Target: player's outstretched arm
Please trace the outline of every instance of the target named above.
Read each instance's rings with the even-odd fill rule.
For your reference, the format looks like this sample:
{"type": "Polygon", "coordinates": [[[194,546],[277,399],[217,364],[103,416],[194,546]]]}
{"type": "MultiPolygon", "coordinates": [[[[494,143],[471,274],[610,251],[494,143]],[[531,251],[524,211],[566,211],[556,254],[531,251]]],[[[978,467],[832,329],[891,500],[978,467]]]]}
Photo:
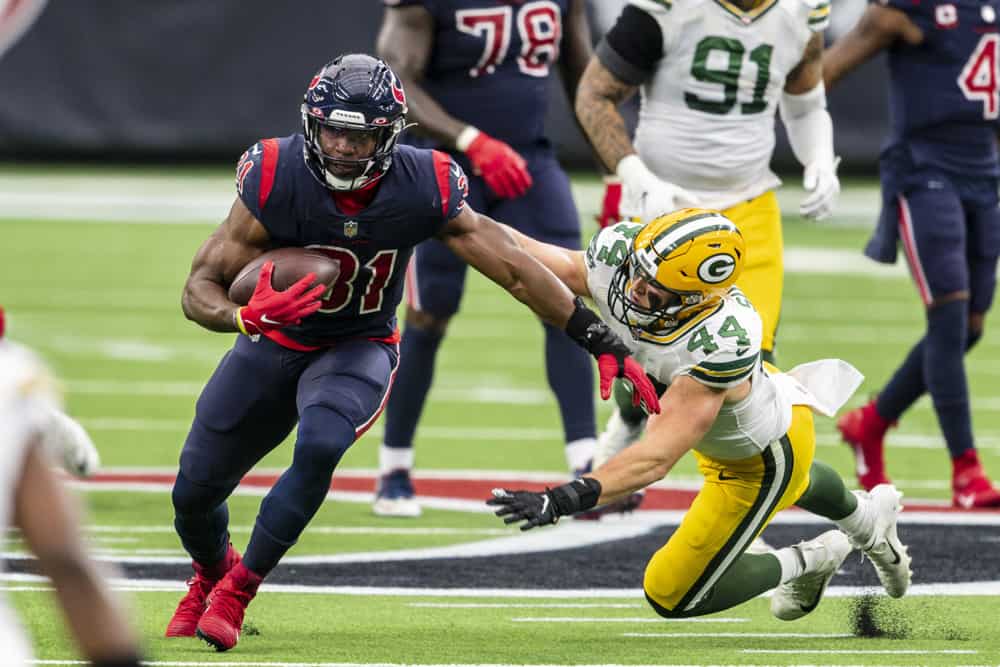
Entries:
{"type": "Polygon", "coordinates": [[[595,357],[598,363],[601,397],[606,400],[610,397],[612,383],[615,378],[623,378],[633,384],[635,405],[643,404],[648,412],[659,412],[658,395],[641,366],[633,359],[627,346],[597,315],[583,305],[557,276],[522,247],[506,227],[466,206],[447,222],[440,236],[447,246],[467,263],[501,286],[534,311],[542,320],[565,330],[571,338],[595,357]]]}
{"type": "Polygon", "coordinates": [[[564,329],[574,310],[573,296],[567,286],[553,273],[528,253],[506,227],[466,206],[462,211],[448,222],[442,234],[442,240],[462,259],[502,287],[531,309],[544,321],[564,329]]]}
{"type": "Polygon", "coordinates": [[[901,10],[873,3],[868,5],[858,22],[849,32],[838,39],[831,47],[826,49],[823,55],[823,78],[827,89],[831,88],[844,76],[900,38],[913,46],[923,41],[923,32],[901,10]]]}
{"type": "Polygon", "coordinates": [[[637,442],[618,453],[596,471],[567,484],[541,492],[495,489],[487,502],[507,524],[521,522],[521,530],[557,522],[561,516],[570,515],[618,500],[665,477],[681,457],[701,440],[711,427],[727,394],[725,390],[712,389],[689,377],[681,376],[672,383],[662,399],[666,408],[662,413],[649,419],[643,437],[637,442]]]}
{"type": "MultiPolygon", "coordinates": [[[[599,481],[603,490],[598,504],[613,502],[664,478],[683,455],[698,444],[713,424],[727,394],[727,390],[711,388],[683,374],[673,381],[661,400],[666,409],[661,414],[650,416],[641,439],[617,454],[590,475],[599,481]]],[[[745,392],[745,389],[736,388],[732,392],[745,392]]]]}
{"type": "Polygon", "coordinates": [[[239,306],[228,299],[227,287],[245,265],[270,247],[270,240],[267,231],[241,200],[237,197],[226,219],[209,237],[197,251],[183,291],[182,306],[185,317],[212,331],[225,332],[235,332],[239,330],[235,316],[239,306]]]}
{"type": "Polygon", "coordinates": [[[37,556],[42,573],[51,579],[73,635],[82,653],[96,665],[139,666],[139,646],[129,618],[109,589],[97,566],[86,554],[79,530],[80,520],[73,502],[51,471],[49,462],[42,452],[41,442],[37,441],[28,447],[14,500],[14,523],[20,529],[29,549],[37,556]]]}
{"type": "Polygon", "coordinates": [[[586,265],[583,251],[572,250],[540,241],[526,235],[509,226],[502,223],[497,223],[512,236],[519,245],[534,258],[540,262],[560,279],[575,295],[590,298],[591,294],[587,282],[586,265]]]}

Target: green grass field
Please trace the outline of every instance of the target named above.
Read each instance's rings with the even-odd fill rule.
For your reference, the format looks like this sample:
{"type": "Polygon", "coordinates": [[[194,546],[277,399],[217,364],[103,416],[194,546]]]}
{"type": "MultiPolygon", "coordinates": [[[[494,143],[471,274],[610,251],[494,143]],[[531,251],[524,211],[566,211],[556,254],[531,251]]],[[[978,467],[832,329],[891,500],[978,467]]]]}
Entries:
{"type": "MultiPolygon", "coordinates": [[[[69,411],[88,427],[107,467],[171,468],[175,465],[199,391],[233,337],[210,333],[185,320],[179,306],[181,287],[195,249],[227,211],[233,192],[229,170],[87,170],[0,169],[0,302],[8,311],[9,336],[40,349],[63,379],[69,411]]],[[[898,604],[912,628],[908,640],[769,636],[762,633],[849,634],[848,598],[831,599],[806,620],[788,626],[770,618],[761,599],[723,615],[744,620],[720,623],[663,623],[637,598],[580,600],[411,597],[274,593],[263,596],[250,608],[249,621],[261,634],[248,633],[234,652],[217,657],[199,642],[158,638],[180,593],[140,590],[130,593],[151,660],[164,664],[393,663],[424,664],[986,664],[1000,662],[1000,642],[991,628],[1000,597],[917,597],[898,604]],[[533,607],[438,607],[413,605],[460,603],[537,605],[533,607]],[[568,602],[627,606],[561,609],[543,606],[568,602]],[[683,633],[679,636],[639,637],[629,633],[683,633]],[[543,617],[575,620],[517,621],[543,617]],[[604,617],[640,619],[609,623],[604,617]]],[[[565,472],[558,412],[544,380],[541,330],[528,311],[478,275],[470,273],[465,300],[439,356],[437,377],[417,438],[417,469],[565,472]]],[[[791,213],[785,221],[787,272],[778,353],[783,367],[822,357],[844,357],[868,376],[852,406],[879,388],[921,333],[923,315],[913,287],[902,269],[869,272],[875,265],[859,257],[879,200],[873,183],[846,183],[842,212],[832,223],[812,224],[791,213]]],[[[418,521],[376,520],[365,503],[327,503],[291,554],[300,556],[439,546],[515,534],[487,514],[430,510],[418,521]]],[[[171,529],[172,509],[166,492],[98,491],[85,493],[94,548],[113,556],[179,556],[184,553],[171,529]]],[[[908,497],[944,501],[950,498],[948,459],[929,402],[922,398],[891,436],[890,473],[908,497]]],[[[1000,476],[999,346],[995,313],[987,323],[987,335],[968,359],[976,432],[985,467],[1000,476]]],[[[38,642],[37,657],[51,661],[75,660],[47,594],[33,589],[9,592],[38,642]]],[[[819,455],[853,483],[852,461],[829,420],[818,420],[819,455]]],[[[344,458],[342,469],[375,469],[381,427],[377,424],[344,458]]],[[[234,540],[243,548],[260,498],[239,495],[231,501],[234,540]]],[[[574,185],[588,239],[600,193],[596,180],[578,177],[574,185]]],[[[683,460],[670,479],[691,483],[698,479],[692,460],[683,460]]],[[[291,460],[288,442],[260,464],[279,469],[291,460]]],[[[799,191],[790,187],[780,194],[785,211],[796,211],[799,191]]],[[[600,405],[599,420],[605,420],[610,408],[600,405]]],[[[7,551],[21,549],[14,535],[7,551]]]]}

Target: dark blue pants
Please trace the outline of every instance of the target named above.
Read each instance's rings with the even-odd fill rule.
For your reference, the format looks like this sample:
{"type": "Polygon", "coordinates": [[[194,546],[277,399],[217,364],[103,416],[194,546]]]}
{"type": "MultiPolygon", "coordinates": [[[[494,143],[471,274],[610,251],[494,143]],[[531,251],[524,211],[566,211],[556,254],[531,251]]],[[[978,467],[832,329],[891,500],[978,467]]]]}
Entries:
{"type": "Polygon", "coordinates": [[[265,497],[245,559],[249,568],[264,576],[295,541],[325,498],[333,471],[345,451],[377,419],[387,400],[398,363],[397,346],[363,339],[350,340],[316,352],[294,352],[262,337],[257,343],[239,335],[233,348],[225,355],[198,399],[195,418],[180,456],[180,470],[174,490],[175,525],[186,549],[198,562],[213,563],[224,555],[227,539],[225,500],[243,477],[259,460],[283,441],[298,422],[298,431],[292,465],[265,497]]]}

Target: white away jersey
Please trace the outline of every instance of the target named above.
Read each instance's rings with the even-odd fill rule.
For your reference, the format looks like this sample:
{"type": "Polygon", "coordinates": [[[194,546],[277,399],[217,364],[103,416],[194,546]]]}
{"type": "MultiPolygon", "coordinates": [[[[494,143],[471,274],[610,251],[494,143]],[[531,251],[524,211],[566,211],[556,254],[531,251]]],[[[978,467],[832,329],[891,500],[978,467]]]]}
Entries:
{"type": "Polygon", "coordinates": [[[766,0],[757,8],[746,13],[726,0],[629,0],[631,4],[653,16],[661,28],[663,55],[652,78],[641,85],[641,110],[634,144],[641,158],[656,175],[693,192],[702,207],[724,209],[777,187],[781,182],[769,167],[775,143],[774,115],[788,75],[801,60],[811,35],[827,27],[830,0],[766,0]]]}
{"type": "MultiPolygon", "coordinates": [[[[9,341],[0,340],[0,453],[0,523],[5,530],[10,524],[13,500],[31,433],[46,421],[48,412],[59,404],[55,383],[44,364],[28,349],[9,341]]],[[[0,644],[3,648],[3,665],[27,665],[31,655],[27,638],[6,602],[0,596],[0,644]]]]}
{"type": "Polygon", "coordinates": [[[696,449],[707,455],[725,459],[741,459],[754,455],[785,433],[791,421],[791,405],[779,397],[761,363],[762,324],[757,312],[739,289],[733,286],[720,303],[691,317],[670,333],[659,336],[634,330],[614,318],[608,304],[608,292],[615,270],[626,258],[631,241],[641,228],[641,224],[623,222],[601,230],[592,240],[586,251],[587,281],[589,289],[602,317],[630,348],[634,357],[651,377],[668,387],[678,376],[686,375],[703,384],[716,388],[734,387],[751,377],[753,382],[750,394],[740,402],[724,404],[712,428],[696,449]]]}

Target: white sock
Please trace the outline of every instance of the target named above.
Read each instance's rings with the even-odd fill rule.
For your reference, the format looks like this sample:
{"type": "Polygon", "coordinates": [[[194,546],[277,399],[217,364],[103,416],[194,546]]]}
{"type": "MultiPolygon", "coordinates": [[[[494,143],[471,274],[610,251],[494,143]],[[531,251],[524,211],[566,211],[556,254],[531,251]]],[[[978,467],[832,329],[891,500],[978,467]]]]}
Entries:
{"type": "Polygon", "coordinates": [[[858,502],[856,509],[848,516],[834,522],[837,526],[847,534],[856,545],[866,548],[871,541],[874,527],[874,518],[872,514],[872,505],[868,493],[861,491],[852,491],[858,502]]]}
{"type": "Polygon", "coordinates": [[[585,467],[592,462],[596,445],[596,438],[582,438],[567,443],[565,447],[565,454],[567,463],[570,470],[574,472],[585,467]]]}
{"type": "Polygon", "coordinates": [[[790,547],[786,547],[771,552],[778,559],[781,569],[781,578],[780,583],[785,583],[800,576],[804,572],[805,564],[802,556],[800,552],[790,547]]]}
{"type": "Polygon", "coordinates": [[[394,470],[402,469],[409,470],[413,469],[414,459],[414,451],[412,447],[408,448],[400,448],[388,447],[384,443],[380,446],[379,455],[379,468],[381,474],[386,474],[394,470]]]}

